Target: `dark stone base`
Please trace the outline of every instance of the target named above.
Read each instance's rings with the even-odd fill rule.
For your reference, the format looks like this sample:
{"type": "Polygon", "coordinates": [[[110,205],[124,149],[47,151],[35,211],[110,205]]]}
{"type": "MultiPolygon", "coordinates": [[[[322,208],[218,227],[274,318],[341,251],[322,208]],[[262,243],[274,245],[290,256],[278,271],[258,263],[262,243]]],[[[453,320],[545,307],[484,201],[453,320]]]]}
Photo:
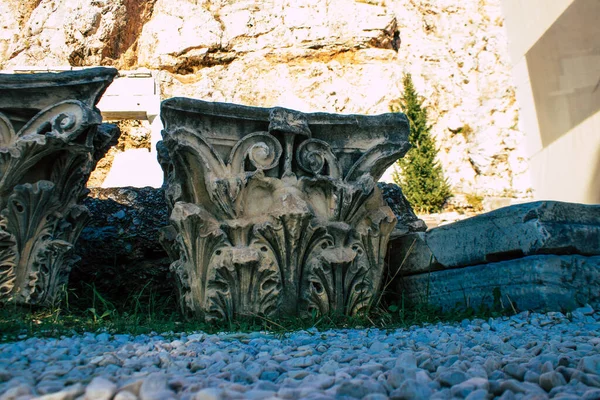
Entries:
{"type": "Polygon", "coordinates": [[[124,303],[136,296],[154,296],[162,301],[175,294],[173,280],[169,271],[170,260],[158,240],[158,230],[168,224],[168,212],[162,189],[149,188],[113,188],[109,189],[93,189],[84,202],[91,212],[91,220],[80,236],[75,248],[77,254],[81,259],[72,270],[68,287],[77,293],[90,292],[90,285],[94,286],[99,294],[116,305],[124,303]]]}

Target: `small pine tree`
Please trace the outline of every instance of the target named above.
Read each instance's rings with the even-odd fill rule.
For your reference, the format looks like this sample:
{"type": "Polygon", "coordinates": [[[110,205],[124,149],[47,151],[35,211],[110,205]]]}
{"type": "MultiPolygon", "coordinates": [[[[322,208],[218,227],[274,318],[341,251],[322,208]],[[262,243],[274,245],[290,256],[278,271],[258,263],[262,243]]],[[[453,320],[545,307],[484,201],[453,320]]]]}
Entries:
{"type": "Polygon", "coordinates": [[[434,139],[429,132],[431,128],[427,123],[427,110],[423,106],[423,101],[414,88],[411,75],[407,74],[403,77],[404,91],[399,103],[391,106],[391,112],[397,112],[401,111],[406,114],[410,124],[409,142],[413,146],[403,159],[398,160],[396,172],[392,178],[394,182],[401,186],[406,197],[417,211],[428,213],[441,211],[443,204],[451,195],[450,187],[444,176],[441,165],[435,159],[437,152],[434,139]]]}

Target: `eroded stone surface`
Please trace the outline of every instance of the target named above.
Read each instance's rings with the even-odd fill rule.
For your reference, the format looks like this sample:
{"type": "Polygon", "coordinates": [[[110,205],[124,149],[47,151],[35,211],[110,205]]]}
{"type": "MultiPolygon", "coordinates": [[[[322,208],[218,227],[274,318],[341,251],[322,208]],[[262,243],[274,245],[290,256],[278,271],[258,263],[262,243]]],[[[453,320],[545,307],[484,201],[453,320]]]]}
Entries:
{"type": "Polygon", "coordinates": [[[387,167],[408,150],[408,124],[403,114],[386,114],[372,117],[355,115],[307,114],[281,108],[265,109],[176,98],[163,102],[161,115],[165,126],[161,155],[167,183],[166,195],[171,208],[171,227],[164,232],[165,245],[174,261],[171,267],[177,276],[182,308],[209,319],[229,319],[252,314],[341,313],[354,314],[369,307],[381,281],[384,257],[389,236],[396,224],[396,218],[384,201],[376,182],[387,167]]]}
{"type": "Polygon", "coordinates": [[[417,217],[412,207],[404,195],[401,189],[398,185],[394,184],[380,182],[378,185],[384,198],[396,216],[397,220],[398,220],[396,228],[392,234],[392,237],[413,232],[421,232],[427,230],[427,226],[425,222],[417,217]]]}
{"type": "Polygon", "coordinates": [[[543,201],[510,206],[488,213],[432,229],[423,233],[414,233],[395,239],[391,246],[390,263],[393,273],[402,265],[399,275],[410,275],[429,271],[480,264],[539,254],[565,254],[600,255],[600,206],[548,201],[543,201]]]}
{"type": "Polygon", "coordinates": [[[579,255],[535,255],[512,260],[402,277],[395,289],[409,301],[424,302],[449,310],[458,307],[472,307],[477,309],[481,304],[509,310],[513,307],[518,310],[549,310],[553,311],[574,309],[577,305],[600,301],[600,256],[587,257],[579,255]]]}
{"type": "Polygon", "coordinates": [[[58,74],[20,75],[0,75],[0,301],[44,305],[53,304],[67,279],[69,271],[77,258],[71,250],[88,216],[87,209],[78,203],[85,191],[85,184],[93,168],[119,131],[115,126],[100,126],[102,119],[95,105],[116,74],[116,69],[99,69],[58,74]]]}

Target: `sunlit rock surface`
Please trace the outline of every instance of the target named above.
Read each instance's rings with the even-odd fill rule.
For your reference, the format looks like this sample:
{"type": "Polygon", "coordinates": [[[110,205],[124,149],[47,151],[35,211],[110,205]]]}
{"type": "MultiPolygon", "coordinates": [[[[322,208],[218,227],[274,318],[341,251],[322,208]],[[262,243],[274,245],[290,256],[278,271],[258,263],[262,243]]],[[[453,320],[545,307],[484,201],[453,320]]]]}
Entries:
{"type": "Polygon", "coordinates": [[[342,113],[372,114],[385,113],[402,92],[401,79],[404,72],[411,72],[418,92],[423,95],[440,152],[439,157],[455,193],[468,193],[503,198],[526,197],[530,186],[524,149],[524,138],[518,127],[518,106],[511,77],[500,0],[389,0],[378,2],[343,0],[287,3],[278,0],[259,4],[248,1],[229,3],[157,0],[153,1],[130,0],[83,2],[71,0],[7,1],[0,3],[1,15],[6,16],[0,26],[0,67],[7,68],[26,66],[61,66],[112,65],[122,69],[149,68],[157,77],[164,98],[179,96],[265,107],[282,106],[309,112],[320,111],[342,113]]]}

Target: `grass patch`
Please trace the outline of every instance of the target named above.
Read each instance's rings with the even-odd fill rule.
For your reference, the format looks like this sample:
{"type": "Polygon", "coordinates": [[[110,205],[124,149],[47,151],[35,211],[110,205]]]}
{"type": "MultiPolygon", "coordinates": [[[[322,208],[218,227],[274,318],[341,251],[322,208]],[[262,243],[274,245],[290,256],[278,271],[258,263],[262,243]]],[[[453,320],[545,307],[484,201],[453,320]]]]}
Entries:
{"type": "Polygon", "coordinates": [[[257,315],[246,317],[234,322],[209,323],[189,320],[179,313],[179,308],[173,298],[157,299],[146,289],[118,304],[114,304],[102,296],[92,284],[87,287],[86,297],[74,297],[72,292],[67,296],[61,305],[50,310],[12,305],[5,305],[0,308],[0,342],[8,342],[33,337],[51,338],[81,334],[85,332],[105,332],[137,335],[141,334],[203,331],[207,333],[267,331],[279,334],[312,328],[322,331],[331,329],[362,328],[398,329],[442,322],[458,322],[464,319],[496,317],[513,314],[517,311],[494,303],[491,308],[481,306],[476,309],[459,305],[455,310],[444,312],[426,303],[412,304],[405,303],[401,295],[398,303],[383,304],[367,314],[351,317],[340,315],[314,315],[304,318],[294,317],[272,319],[257,315]]]}

